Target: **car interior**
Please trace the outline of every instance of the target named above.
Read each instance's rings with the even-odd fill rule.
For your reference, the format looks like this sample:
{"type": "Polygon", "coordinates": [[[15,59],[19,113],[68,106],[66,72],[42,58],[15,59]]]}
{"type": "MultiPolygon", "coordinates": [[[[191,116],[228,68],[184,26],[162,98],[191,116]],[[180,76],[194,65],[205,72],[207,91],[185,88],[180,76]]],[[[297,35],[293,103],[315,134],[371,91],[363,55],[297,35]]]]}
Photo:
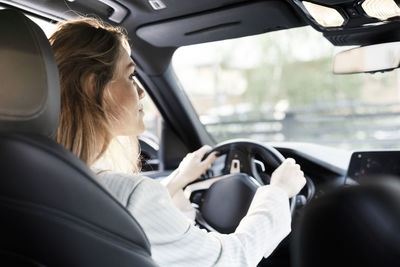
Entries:
{"type": "Polygon", "coordinates": [[[87,166],[51,139],[57,128],[60,109],[58,72],[49,42],[40,28],[21,13],[13,10],[1,10],[2,55],[3,63],[8,65],[8,69],[1,72],[2,79],[8,86],[1,91],[7,96],[2,98],[2,115],[14,120],[6,119],[2,120],[1,155],[5,176],[2,180],[2,210],[6,216],[2,223],[2,238],[1,261],[3,266],[70,266],[113,266],[117,261],[119,266],[155,266],[150,257],[149,244],[140,226],[104,189],[94,182],[93,175],[87,166]],[[20,67],[22,62],[27,67],[15,73],[16,68],[20,67]],[[18,80],[19,75],[30,77],[22,82],[18,80]],[[13,23],[13,29],[7,27],[8,23],[13,23]],[[10,97],[16,90],[18,97],[10,97]],[[56,190],[43,190],[50,187],[56,190]],[[31,190],[25,190],[32,186],[31,190]]]}
{"type": "MultiPolygon", "coordinates": [[[[151,247],[144,232],[134,217],[105,189],[99,184],[90,168],[68,151],[53,141],[60,112],[60,89],[57,67],[46,34],[44,23],[51,25],[82,16],[93,16],[126,28],[132,50],[132,58],[137,65],[137,79],[144,88],[158,116],[151,122],[155,133],[139,136],[143,175],[160,180],[172,173],[186,154],[204,145],[210,145],[220,156],[207,173],[185,188],[184,193],[196,210],[196,224],[207,231],[231,234],[245,215],[257,188],[268,183],[273,172],[285,158],[294,158],[304,171],[307,183],[298,195],[290,199],[292,218],[292,233],[284,239],[271,256],[261,261],[258,266],[397,266],[400,253],[400,160],[398,147],[386,146],[376,149],[347,149],[326,145],[315,135],[311,141],[259,140],[251,132],[257,128],[246,128],[247,133],[221,139],[211,134],[189,93],[184,88],[173,62],[173,57],[181,48],[227,40],[287,31],[299,28],[309,28],[328,40],[331,46],[361,48],[400,41],[398,1],[315,0],[311,1],[291,0],[200,0],[0,0],[0,163],[2,171],[0,182],[0,207],[2,214],[0,233],[0,266],[158,266],[151,257],[151,247]]],[[[360,69],[356,66],[348,69],[349,62],[340,65],[340,60],[349,60],[350,54],[336,58],[335,66],[343,66],[337,73],[375,73],[397,69],[400,64],[394,48],[388,57],[398,59],[393,65],[360,69]]],[[[361,138],[360,142],[368,143],[369,139],[361,138]]],[[[352,63],[364,61],[356,58],[352,63]]]]}

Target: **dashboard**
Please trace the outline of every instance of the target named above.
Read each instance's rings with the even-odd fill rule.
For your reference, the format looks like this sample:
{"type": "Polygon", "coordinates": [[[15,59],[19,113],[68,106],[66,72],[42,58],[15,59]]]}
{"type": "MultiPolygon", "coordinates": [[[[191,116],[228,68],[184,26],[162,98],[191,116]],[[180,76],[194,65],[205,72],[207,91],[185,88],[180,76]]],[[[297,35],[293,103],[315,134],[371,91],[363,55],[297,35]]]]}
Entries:
{"type": "Polygon", "coordinates": [[[381,175],[400,176],[400,151],[361,151],[353,152],[350,161],[346,177],[346,181],[347,180],[351,179],[357,182],[368,176],[381,175]]]}
{"type": "MultiPolygon", "coordinates": [[[[356,182],[356,183],[367,176],[382,175],[400,176],[400,151],[396,150],[368,151],[358,151],[352,152],[318,145],[303,143],[283,143],[279,144],[271,144],[286,158],[293,158],[299,163],[307,178],[309,187],[305,187],[300,194],[306,196],[307,202],[314,198],[318,198],[332,189],[356,182]]],[[[201,179],[223,175],[227,157],[223,153],[214,163],[209,171],[201,179]]],[[[156,171],[144,173],[144,175],[154,178],[165,178],[172,170],[156,171]]]]}

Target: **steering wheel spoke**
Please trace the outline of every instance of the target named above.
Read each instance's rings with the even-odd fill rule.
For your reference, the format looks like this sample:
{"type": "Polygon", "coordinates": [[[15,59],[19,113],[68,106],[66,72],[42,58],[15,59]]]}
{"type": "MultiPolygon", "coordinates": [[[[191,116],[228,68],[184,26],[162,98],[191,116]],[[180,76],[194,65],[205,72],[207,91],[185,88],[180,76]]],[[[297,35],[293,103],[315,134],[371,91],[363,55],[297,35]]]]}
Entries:
{"type": "Polygon", "coordinates": [[[190,199],[193,193],[194,194],[196,192],[209,189],[212,185],[213,184],[218,181],[227,177],[228,176],[222,176],[220,177],[216,177],[204,180],[198,182],[192,183],[185,187],[184,192],[184,196],[188,199],[190,199]]]}
{"type": "Polygon", "coordinates": [[[250,170],[248,168],[249,164],[248,163],[248,156],[247,151],[246,151],[239,147],[235,147],[235,145],[231,145],[233,146],[228,146],[224,149],[222,150],[228,149],[225,172],[225,174],[242,173],[249,173],[250,170]]]}
{"type": "MultiPolygon", "coordinates": [[[[272,147],[256,142],[244,139],[238,139],[221,143],[214,147],[209,153],[216,152],[221,155],[226,154],[225,165],[222,172],[223,176],[217,177],[213,177],[188,185],[184,191],[185,196],[189,199],[197,192],[202,192],[198,209],[197,222],[201,225],[206,226],[205,228],[211,231],[215,230],[221,233],[232,233],[245,215],[258,188],[263,185],[268,184],[269,180],[269,176],[285,159],[277,150],[272,147]]],[[[293,217],[296,205],[295,197],[289,200],[293,217]]]]}

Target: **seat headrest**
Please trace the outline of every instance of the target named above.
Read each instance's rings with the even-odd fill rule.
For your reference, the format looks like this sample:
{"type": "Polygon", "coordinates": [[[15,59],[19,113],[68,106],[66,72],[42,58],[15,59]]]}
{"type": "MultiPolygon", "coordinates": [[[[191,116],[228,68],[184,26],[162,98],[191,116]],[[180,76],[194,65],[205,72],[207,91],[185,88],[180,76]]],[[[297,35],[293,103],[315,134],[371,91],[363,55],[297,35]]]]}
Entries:
{"type": "Polygon", "coordinates": [[[346,188],[341,188],[312,201],[309,205],[305,207],[295,228],[292,243],[292,266],[298,267],[331,266],[381,266],[390,267],[399,266],[400,248],[400,180],[386,177],[374,177],[376,181],[346,188]]]}
{"type": "Polygon", "coordinates": [[[58,71],[51,47],[48,40],[43,32],[35,23],[18,11],[8,9],[0,11],[0,116],[0,132],[6,132],[27,133],[38,134],[52,137],[56,132],[58,125],[60,110],[60,89],[58,71]]]}

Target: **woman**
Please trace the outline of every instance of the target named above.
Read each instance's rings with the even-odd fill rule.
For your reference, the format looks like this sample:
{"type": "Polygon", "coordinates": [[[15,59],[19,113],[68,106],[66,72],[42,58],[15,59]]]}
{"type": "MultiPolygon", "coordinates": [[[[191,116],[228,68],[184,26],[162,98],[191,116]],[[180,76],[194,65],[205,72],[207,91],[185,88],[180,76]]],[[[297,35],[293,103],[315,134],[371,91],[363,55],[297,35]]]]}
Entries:
{"type": "Polygon", "coordinates": [[[215,159],[215,154],[211,154],[206,160],[200,161],[209,148],[204,147],[188,155],[168,179],[167,188],[158,182],[137,174],[140,170],[138,163],[139,151],[134,149],[123,158],[108,161],[110,167],[98,169],[97,163],[113,154],[111,149],[119,144],[115,141],[117,136],[126,136],[133,140],[131,147],[137,147],[137,136],[144,131],[143,116],[143,108],[140,101],[145,95],[143,90],[134,81],[135,64],[130,57],[130,49],[126,36],[122,30],[92,19],[82,19],[61,24],[50,40],[59,67],[62,99],[60,125],[55,139],[70,150],[95,170],[100,181],[132,214],[142,226],[151,244],[152,258],[162,266],[256,266],[263,256],[267,257],[290,231],[291,218],[288,199],[298,193],[305,183],[303,172],[293,159],[286,160],[272,175],[271,184],[258,189],[247,214],[233,234],[208,233],[198,228],[191,222],[174,206],[171,197],[188,183],[199,177],[215,159]],[[115,169],[134,170],[127,174],[115,169]],[[118,167],[115,162],[126,162],[118,167]],[[130,162],[125,158],[136,159],[130,162]]]}

